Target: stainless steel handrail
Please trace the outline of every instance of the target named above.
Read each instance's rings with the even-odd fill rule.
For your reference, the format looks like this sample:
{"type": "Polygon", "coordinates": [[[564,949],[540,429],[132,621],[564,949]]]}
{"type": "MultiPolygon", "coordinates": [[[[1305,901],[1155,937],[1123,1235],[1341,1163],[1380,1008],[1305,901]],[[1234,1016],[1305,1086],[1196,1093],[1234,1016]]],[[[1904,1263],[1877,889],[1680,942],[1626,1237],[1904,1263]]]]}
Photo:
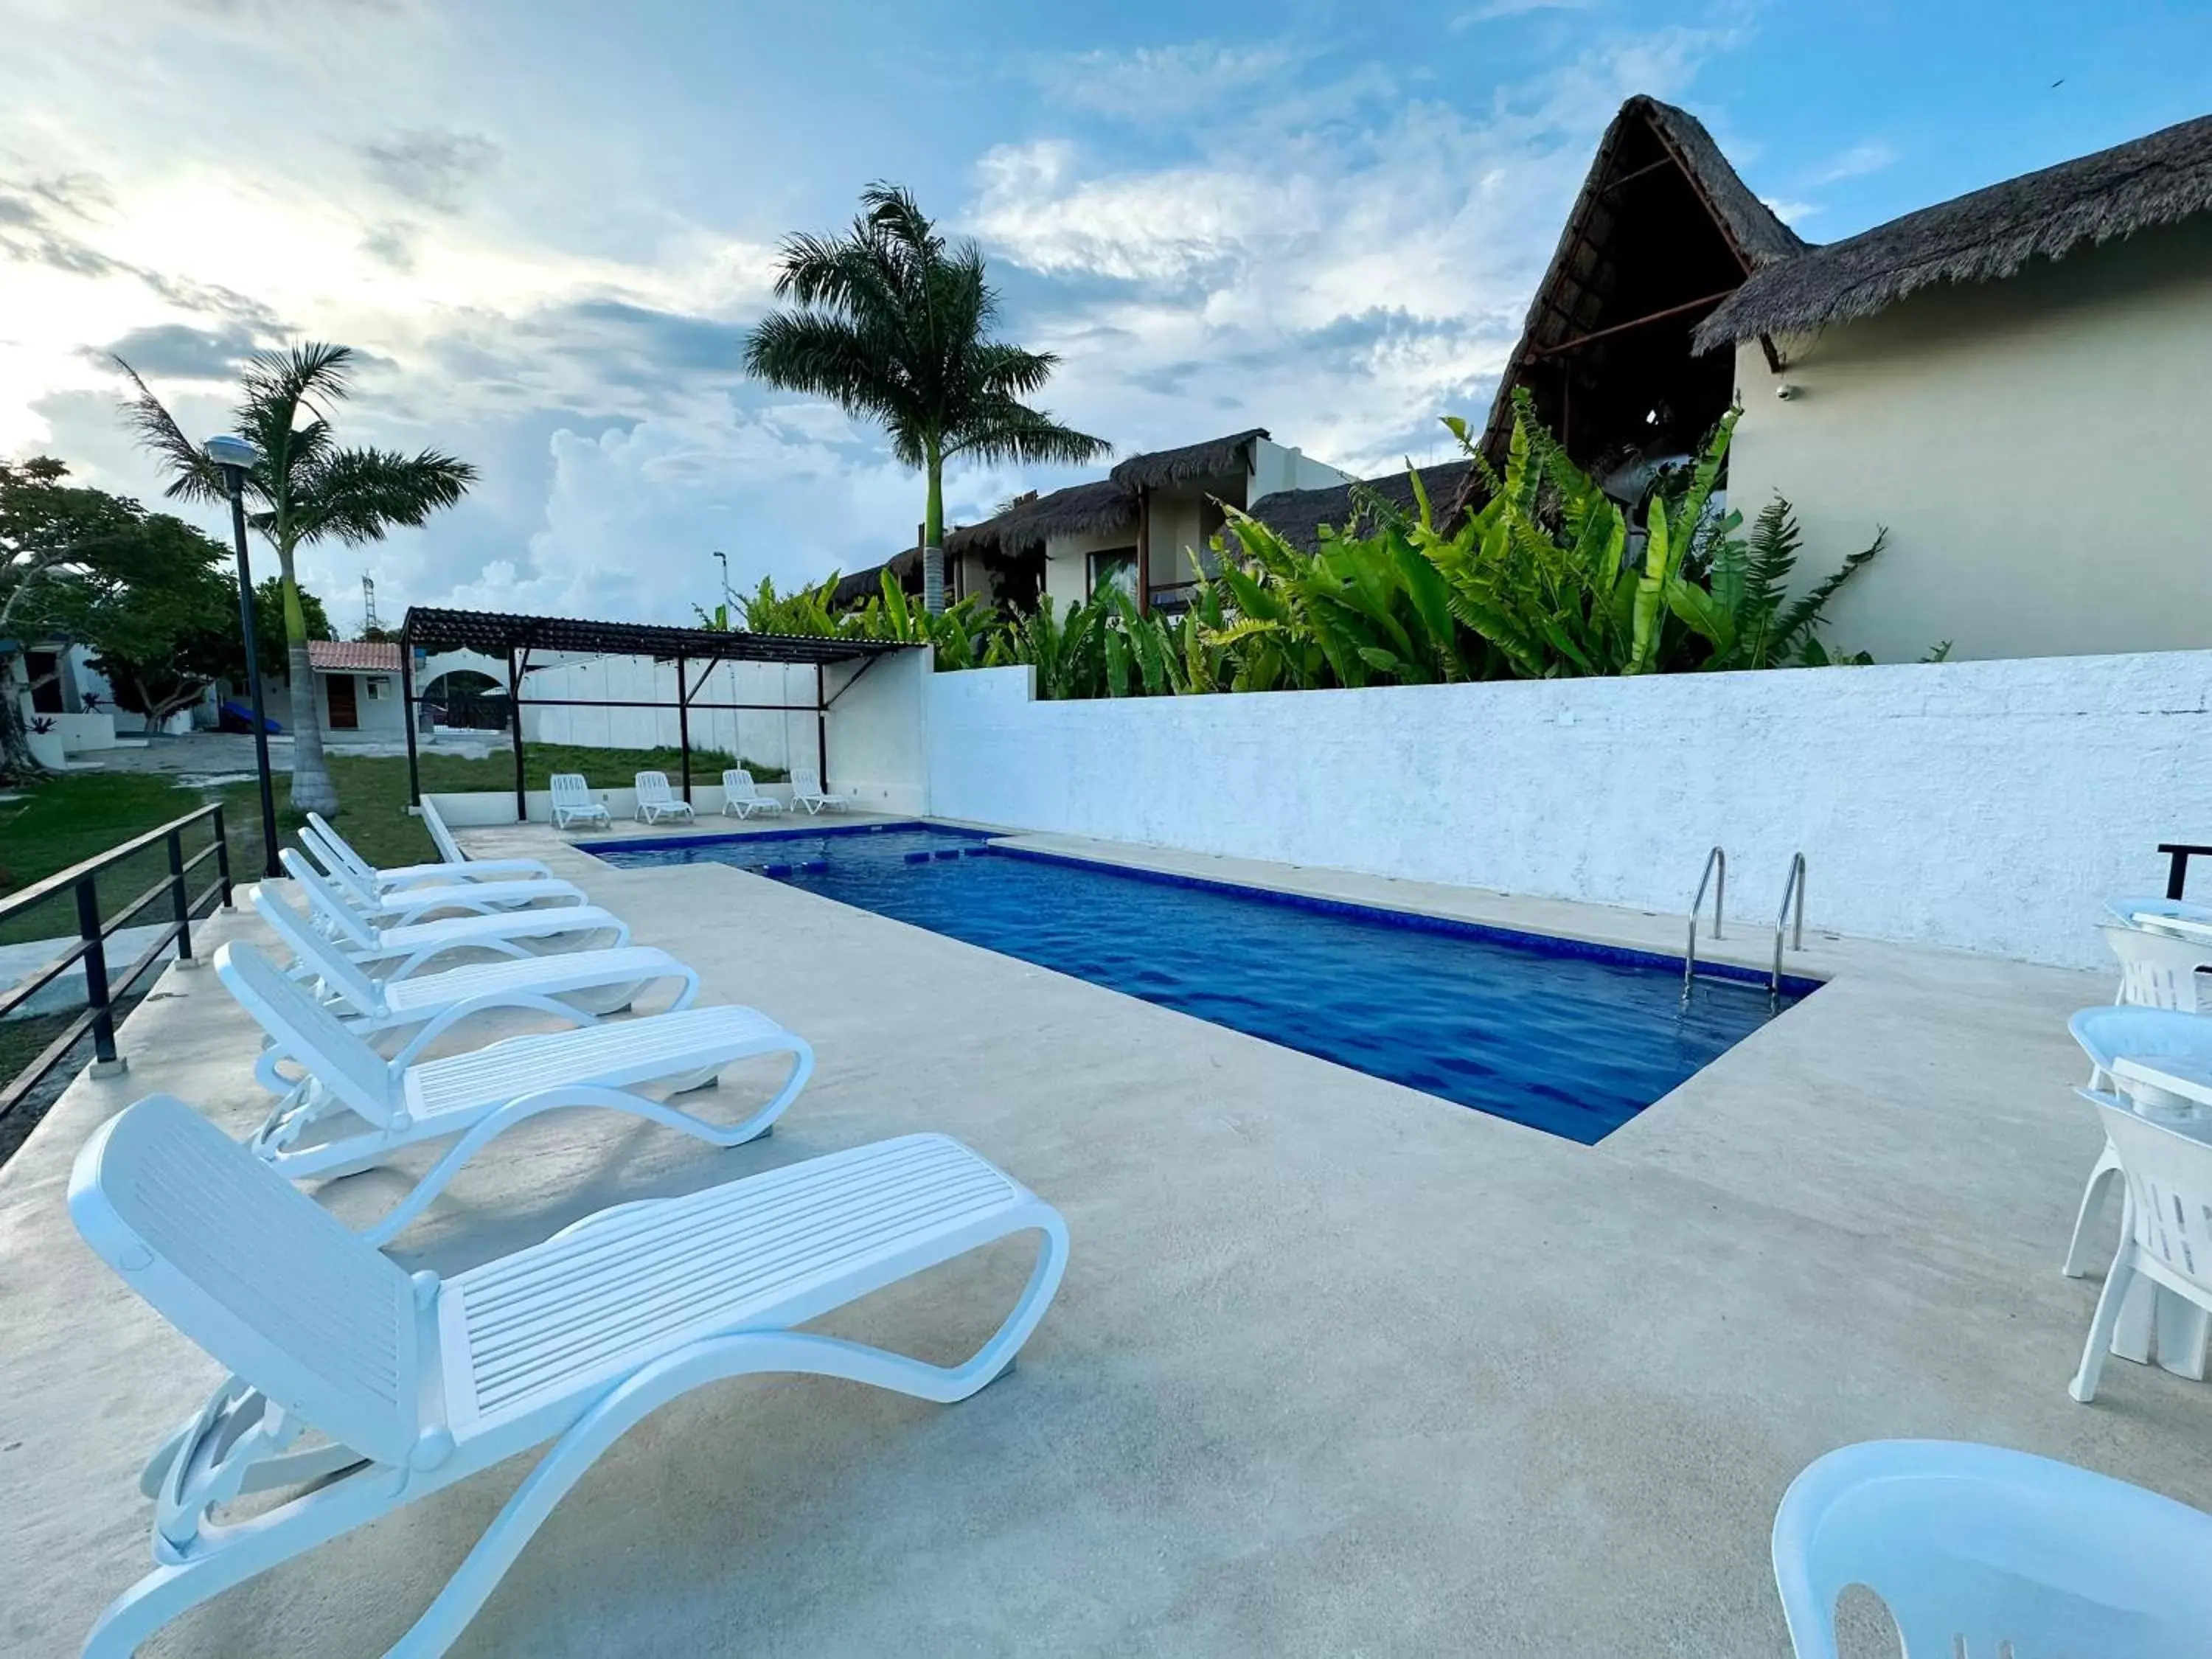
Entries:
{"type": "Polygon", "coordinates": [[[1714,917],[1712,938],[1722,939],[1727,857],[1723,848],[1716,844],[1710,851],[1689,910],[1687,944],[1686,948],[1683,997],[1686,1003],[1690,994],[1695,968],[1698,915],[1709,883],[1714,884],[1714,917]]]}
{"type": "Polygon", "coordinates": [[[1795,925],[1790,947],[1802,950],[1803,909],[1807,866],[1805,856],[1802,851],[1794,854],[1777,920],[1770,986],[1770,995],[1778,999],[1781,987],[1781,968],[1785,927],[1790,924],[1793,895],[1796,901],[1795,925]]]}

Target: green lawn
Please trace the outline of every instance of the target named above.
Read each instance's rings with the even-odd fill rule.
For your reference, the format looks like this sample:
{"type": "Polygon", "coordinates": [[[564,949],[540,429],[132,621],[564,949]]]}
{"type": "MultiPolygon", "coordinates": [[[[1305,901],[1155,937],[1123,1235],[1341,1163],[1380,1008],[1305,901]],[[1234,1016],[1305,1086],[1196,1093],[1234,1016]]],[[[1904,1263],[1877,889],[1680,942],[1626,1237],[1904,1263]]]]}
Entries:
{"type": "MultiPolygon", "coordinates": [[[[157,775],[88,772],[60,775],[25,790],[21,799],[0,803],[0,898],[216,799],[223,804],[234,877],[242,884],[263,872],[257,787],[249,781],[207,791],[182,789],[157,775]]],[[[408,813],[405,758],[333,755],[329,763],[343,804],[337,824],[363,855],[381,866],[434,860],[436,853],[419,820],[408,813]]],[[[526,786],[543,790],[553,771],[580,771],[599,787],[622,787],[639,770],[659,769],[678,777],[681,755],[675,750],[631,750],[532,744],[525,750],[526,786]]],[[[511,750],[478,760],[426,753],[419,761],[424,792],[512,791],[514,775],[511,750]]],[[[103,915],[136,897],[167,873],[166,853],[158,847],[105,872],[100,884],[103,915]]],[[[65,893],[0,926],[0,942],[74,933],[76,925],[73,902],[65,893]]],[[[714,782],[733,758],[695,748],[691,760],[694,783],[714,782]]],[[[301,820],[284,806],[289,780],[276,779],[279,832],[289,842],[301,820]]],[[[186,856],[206,844],[209,832],[203,825],[186,832],[186,856]]],[[[192,875],[195,889],[213,878],[212,861],[192,875]]],[[[166,907],[157,902],[145,919],[165,920],[166,907]]],[[[755,776],[773,781],[780,775],[756,766],[755,776]]]]}
{"type": "MultiPolygon", "coordinates": [[[[215,800],[223,804],[233,877],[242,886],[264,872],[257,785],[248,781],[210,790],[181,788],[164,775],[82,772],[55,775],[0,803],[0,900],[215,800]]],[[[329,764],[343,804],[337,823],[350,842],[374,864],[386,866],[434,860],[437,854],[419,819],[407,812],[407,765],[404,757],[331,756],[329,764]]],[[[661,769],[676,781],[682,767],[679,750],[606,750],[547,744],[526,747],[526,786],[543,790],[552,771],[580,771],[599,787],[624,787],[637,770],[661,769]]],[[[421,787],[428,793],[513,790],[514,766],[511,750],[481,760],[428,754],[420,758],[421,787]]],[[[103,872],[97,881],[103,920],[145,893],[168,874],[166,848],[160,844],[103,872]]],[[[74,935],[79,925],[72,889],[0,923],[0,943],[74,935]]],[[[0,1023],[0,1081],[10,1077],[62,1029],[69,1013],[0,1023]]],[[[0,1161],[4,1161],[50,1101],[46,1091],[0,1121],[0,1161]]],[[[695,748],[690,759],[694,783],[718,782],[721,770],[738,763],[728,756],[695,748]]],[[[285,808],[289,777],[276,776],[279,834],[289,843],[302,820],[285,808]]],[[[171,919],[170,900],[165,893],[132,920],[150,924],[171,919]]],[[[185,858],[210,843],[210,826],[201,823],[185,832],[185,858]]],[[[216,879],[211,859],[188,877],[195,893],[216,879]]],[[[90,1053],[82,1043],[56,1077],[52,1088],[90,1053]]],[[[761,781],[780,781],[784,775],[756,765],[750,768],[761,781]]],[[[130,962],[118,958],[110,965],[118,974],[130,962]]],[[[141,994],[153,981],[151,973],[137,988],[141,994]]]]}

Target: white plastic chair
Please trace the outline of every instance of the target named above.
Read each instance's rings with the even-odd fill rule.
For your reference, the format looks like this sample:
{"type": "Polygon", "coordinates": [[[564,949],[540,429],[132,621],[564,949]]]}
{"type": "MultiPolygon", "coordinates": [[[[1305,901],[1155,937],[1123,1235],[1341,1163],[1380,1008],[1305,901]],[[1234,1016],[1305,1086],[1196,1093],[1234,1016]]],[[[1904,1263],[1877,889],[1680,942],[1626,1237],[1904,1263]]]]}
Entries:
{"type": "MultiPolygon", "coordinates": [[[[75,1161],[68,1201],[81,1235],[141,1297],[231,1372],[196,1416],[157,1447],[141,1481],[154,1503],[154,1570],[108,1606],[85,1642],[86,1659],[125,1659],[179,1614],[279,1564],[548,1440],[554,1442],[392,1654],[433,1659],[453,1644],[559,1499],[635,1422],[696,1387],[761,1372],[840,1377],[945,1404],[967,1398],[1006,1373],[1049,1305],[1065,1269],[1067,1230],[1053,1208],[958,1143],[931,1134],[880,1142],[675,1198],[623,1204],[593,1214],[541,1243],[448,1277],[404,1272],[173,1097],[149,1097],[96,1129],[75,1161]],[[945,1367],[796,1327],[1004,1237],[1040,1234],[1037,1265],[1005,1322],[965,1364],[945,1367]],[[217,1523],[210,1512],[243,1493],[301,1487],[235,1524],[217,1523]]],[[[595,1516],[611,1557],[634,1562],[639,1594],[667,1592],[659,1558],[631,1550],[623,1516],[595,1516]]],[[[702,1456],[734,1457],[744,1437],[734,1431],[699,1449],[702,1456]]],[[[819,1410],[860,1411],[844,1390],[821,1390],[819,1410]]]]}
{"type": "MultiPolygon", "coordinates": [[[[2114,1094],[2118,1086],[2112,1071],[2120,1058],[2151,1059],[2170,1057],[2212,1061],[2212,1019],[2180,1011],[2121,1005],[2081,1010],[2069,1019],[2069,1029],[2093,1066],[2087,1089],[2094,1093],[2114,1094]]],[[[2063,1267],[2067,1277],[2083,1277],[2089,1264],[2088,1236],[2100,1213],[2107,1189],[2119,1178],[2121,1164],[2109,1138],[2087,1182],[2063,1267]]]]}
{"type": "Polygon", "coordinates": [[[373,868],[364,873],[310,823],[301,829],[300,838],[340,891],[366,917],[404,927],[442,914],[478,914],[540,904],[581,904],[588,896],[574,884],[550,876],[496,879],[450,878],[388,883],[373,868]]]}
{"type": "Polygon", "coordinates": [[[556,829],[564,829],[575,821],[611,825],[608,808],[592,797],[588,784],[582,774],[556,774],[550,775],[549,785],[553,820],[556,829]]]}
{"type": "Polygon", "coordinates": [[[431,798],[425,795],[419,806],[422,821],[447,868],[456,871],[459,879],[479,879],[488,873],[504,872],[550,876],[554,872],[542,861],[528,859],[481,860],[471,858],[455,839],[431,798]]]}
{"type": "Polygon", "coordinates": [[[408,1045],[410,1057],[463,1020],[495,1010],[531,1009],[581,1024],[627,1008],[648,985],[666,979],[677,984],[672,1009],[691,1006],[700,988],[697,973],[660,948],[640,945],[501,959],[395,980],[374,978],[282,899],[269,883],[248,890],[251,906],[295,957],[294,979],[312,984],[318,996],[362,1036],[424,1027],[408,1045]]]}
{"type": "Polygon", "coordinates": [[[2103,1364],[2129,1292],[2139,1274],[2196,1307],[2212,1311],[2212,1145],[2142,1116],[2123,1097],[2091,1095],[2104,1119],[2111,1146],[2118,1158],[2125,1187],[2121,1244],[2105,1280],[2080,1368],[2069,1392],[2085,1404],[2094,1398],[2103,1364]]]}
{"type": "Polygon", "coordinates": [[[783,812],[783,803],[760,793],[750,770],[740,768],[726,770],[722,775],[723,799],[722,811],[724,815],[748,818],[756,813],[775,815],[783,812]]]}
{"type": "Polygon", "coordinates": [[[1877,1441],[1844,1447],[1815,1461],[1795,1479],[1778,1507],[1771,1544],[1777,1583],[1797,1659],[1837,1659],[1833,1608],[1846,1587],[1863,1584],[1887,1604],[1911,1659],[2203,1659],[2212,1626],[2212,1516],[2109,1477],[2029,1454],[1987,1445],[1936,1441],[1877,1441]]]}
{"type": "Polygon", "coordinates": [[[657,823],[665,818],[679,818],[689,822],[695,817],[691,803],[676,798],[665,773],[658,771],[639,771],[634,778],[637,819],[648,823],[657,823]]]}
{"type": "Polygon", "coordinates": [[[295,848],[284,848],[279,860],[308,900],[318,925],[349,958],[390,978],[409,978],[428,963],[458,950],[483,951],[514,957],[531,954],[539,946],[550,950],[629,943],[629,924],[599,907],[582,904],[554,905],[455,916],[407,926],[389,926],[362,916],[327,877],[310,866],[295,848]]]}
{"type": "Polygon", "coordinates": [[[789,770],[793,807],[805,811],[811,817],[826,810],[844,811],[849,804],[844,796],[823,792],[818,774],[813,769],[795,765],[789,770]]]}
{"type": "Polygon", "coordinates": [[[2146,928],[2105,923],[2099,927],[2120,964],[2121,980],[2117,1003],[2200,1013],[2208,1012],[2200,970],[2212,970],[2212,946],[2146,928]]]}
{"type": "Polygon", "coordinates": [[[2142,926],[2165,920],[2176,920],[2200,925],[2212,925],[2212,905],[2158,896],[2121,896],[2106,900],[2106,911],[2120,925],[2142,926]]]}
{"type": "MultiPolygon", "coordinates": [[[[447,860],[382,869],[374,866],[318,812],[308,811],[301,839],[335,875],[337,864],[380,893],[396,888],[501,880],[514,876],[551,879],[552,871],[540,860],[526,859],[470,860],[464,854],[447,860]]],[[[426,801],[422,811],[426,827],[435,825],[431,837],[442,854],[447,845],[459,854],[458,845],[453,843],[441,822],[426,801]]]]}
{"type": "Polygon", "coordinates": [[[295,1180],[334,1176],[380,1165],[403,1147],[457,1135],[460,1137],[398,1206],[366,1235],[380,1243],[419,1214],[475,1152],[508,1127],[547,1111],[586,1107],[623,1111],[727,1148],[766,1133],[804,1088],[815,1063],[810,1045],[756,1010],[733,1006],[700,1007],[505,1039],[468,1053],[419,1060],[417,1042],[388,1061],[248,942],[234,940],[218,948],[214,959],[219,977],[270,1040],[254,1067],[256,1078],[281,1098],[246,1145],[258,1156],[295,1180]],[[788,1056],[791,1068],[781,1088],[764,1104],[727,1127],[637,1091],[647,1085],[673,1095],[702,1085],[739,1060],[770,1054],[788,1056]],[[289,1060],[306,1073],[290,1078],[279,1068],[289,1060]]]}

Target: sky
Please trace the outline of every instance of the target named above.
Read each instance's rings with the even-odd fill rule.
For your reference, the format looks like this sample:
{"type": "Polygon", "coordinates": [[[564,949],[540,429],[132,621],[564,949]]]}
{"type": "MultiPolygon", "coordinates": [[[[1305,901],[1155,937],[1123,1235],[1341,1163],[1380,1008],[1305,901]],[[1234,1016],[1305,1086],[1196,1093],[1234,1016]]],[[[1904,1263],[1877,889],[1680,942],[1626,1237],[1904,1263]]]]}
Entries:
{"type": "MultiPolygon", "coordinates": [[[[57,454],[83,481],[155,501],[162,480],[120,422],[112,353],[132,362],[194,435],[223,430],[241,356],[301,338],[353,345],[362,368],[339,429],[351,441],[459,453],[482,474],[461,507],[376,544],[310,548],[301,569],[343,633],[359,627],[365,574],[388,623],[411,601],[633,620],[684,621],[719,597],[720,549],[739,589],[868,567],[912,542],[923,490],[866,421],[744,379],[744,333],[769,307],[781,238],[842,228],[870,180],[905,183],[951,234],[979,241],[1001,297],[1003,335],[1061,359],[1042,404],[1126,455],[1255,427],[1363,475],[1453,453],[1439,416],[1482,416],[1598,137],[1624,97],[1648,92],[1697,113],[1753,189],[1810,241],[1829,241],[1929,203],[2212,111],[2212,3],[1758,3],[1558,0],[1067,5],[518,0],[0,0],[0,457],[57,454]]],[[[1083,471],[991,465],[947,476],[947,520],[972,522],[1019,489],[1076,482],[1083,471]]]]}

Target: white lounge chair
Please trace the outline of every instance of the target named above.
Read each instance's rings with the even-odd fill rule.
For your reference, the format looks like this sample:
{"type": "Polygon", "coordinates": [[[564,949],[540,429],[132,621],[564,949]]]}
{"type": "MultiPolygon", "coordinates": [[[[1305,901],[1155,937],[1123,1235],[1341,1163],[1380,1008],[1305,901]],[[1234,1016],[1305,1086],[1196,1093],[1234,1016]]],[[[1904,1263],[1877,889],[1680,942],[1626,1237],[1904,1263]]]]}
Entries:
{"type": "Polygon", "coordinates": [[[296,970],[290,977],[307,982],[355,1033],[366,1036],[421,1027],[393,1060],[402,1066],[462,1020],[495,1010],[532,1009],[582,1024],[628,1007],[646,987],[662,979],[676,982],[672,1010],[691,1006],[700,988],[697,973],[660,948],[640,945],[496,960],[393,981],[373,978],[283,900],[269,883],[248,890],[251,906],[295,956],[296,970]]]}
{"type": "MultiPolygon", "coordinates": [[[[688,1390],[734,1376],[773,1373],[836,1376],[945,1404],[967,1398],[1006,1373],[1049,1305],[1065,1269],[1067,1230],[1053,1208],[957,1142],[930,1134],[879,1142],[676,1198],[623,1204],[588,1217],[545,1242],[447,1278],[404,1272],[173,1097],[149,1097],[101,1125],[78,1154],[70,1186],[70,1214],[88,1243],[149,1304],[230,1371],[198,1413],[157,1448],[141,1486],[155,1498],[153,1571],[108,1606],[84,1644],[87,1659],[124,1659],[179,1613],[259,1573],[550,1439],[554,1442],[392,1654],[433,1659],[452,1644],[559,1499],[630,1425],[688,1390]],[[796,1327],[1003,1237],[1041,1234],[1037,1264],[1006,1320],[966,1363],[948,1368],[796,1327]],[[239,1524],[217,1524],[210,1511],[246,1492],[302,1486],[239,1524]]],[[[735,1432],[698,1449],[710,1457],[735,1456],[735,1432]]],[[[623,1519],[608,1516],[603,1534],[622,1557],[623,1519]]],[[[820,1409],[850,1411],[847,1395],[830,1390],[820,1409]]],[[[650,1577],[663,1565],[640,1554],[635,1571],[650,1577]]]]}
{"type": "Polygon", "coordinates": [[[551,867],[539,860],[529,859],[478,860],[471,857],[455,839],[430,797],[425,795],[419,807],[422,821],[446,867],[456,871],[458,879],[479,879],[489,874],[518,873],[551,876],[551,867]]]}
{"type": "MultiPolygon", "coordinates": [[[[2069,1465],[1995,1446],[1934,1441],[1881,1441],[1848,1446],[1817,1459],[1794,1480],[1778,1510],[1771,1546],[1777,1582],[1796,1659],[1837,1659],[1834,1608],[1845,1589],[1861,1584],[1882,1600],[1911,1659],[2052,1659],[2052,1656],[2127,1655],[2131,1659],[2199,1659],[2212,1626],[2212,1516],[2148,1491],[2069,1465]]],[[[1896,1653],[1897,1640],[1884,1638],[1882,1651],[1896,1653]]]]}
{"type": "Polygon", "coordinates": [[[665,774],[659,771],[640,771],[635,775],[634,782],[637,818],[650,824],[668,818],[693,819],[694,814],[692,805],[674,796],[665,774]]]}
{"type": "Polygon", "coordinates": [[[722,775],[723,800],[722,813],[746,819],[757,813],[773,815],[781,814],[784,809],[781,802],[760,792],[750,771],[742,768],[726,769],[722,775]]]}
{"type": "MultiPolygon", "coordinates": [[[[310,811],[300,838],[323,866],[335,875],[341,866],[362,883],[373,884],[379,892],[401,888],[501,880],[517,877],[552,878],[552,871],[540,860],[525,859],[499,860],[469,860],[465,856],[449,861],[432,861],[380,869],[370,864],[319,813],[310,811]]],[[[425,805],[425,824],[434,820],[434,812],[425,805]]]]}
{"type": "Polygon", "coordinates": [[[581,904],[588,896],[574,884],[553,877],[531,877],[501,880],[449,879],[443,882],[383,886],[374,870],[365,878],[307,825],[301,831],[301,844],[312,852],[336,887],[364,917],[403,927],[441,914],[478,914],[541,904],[581,904]]]}
{"type": "Polygon", "coordinates": [[[2121,965],[2121,982],[2115,1001],[2131,1006],[2176,1009],[2190,1012],[2212,1012],[2200,971],[2212,971],[2212,945],[2178,938],[2167,933],[2104,922],[2099,927],[2121,965]]]}
{"type": "Polygon", "coordinates": [[[608,809],[592,796],[586,779],[580,774],[556,774],[550,777],[551,811],[556,829],[564,829],[575,821],[611,825],[608,809]]]}
{"type": "MultiPolygon", "coordinates": [[[[2087,1089],[2091,1097],[2116,1094],[2120,1087],[2112,1070],[2121,1058],[2153,1059],[2174,1058],[2212,1063],[2212,1018],[2179,1011],[2122,1005],[2092,1008],[2079,1012],[2069,1019],[2069,1029],[2093,1065],[2087,1089]]],[[[2120,1177],[2119,1155],[2108,1139],[2087,1182],[2063,1269],[2067,1277],[2083,1277],[2090,1263],[2089,1236],[2101,1211],[2106,1191],[2120,1177]]]]}
{"type": "Polygon", "coordinates": [[[2083,1091],[2097,1104],[2120,1165],[2127,1196],[2123,1210],[2124,1237],[2104,1283],[2079,1370],[2069,1389],[2075,1399],[2086,1403],[2094,1400],[2104,1361],[2130,1289],[2138,1274],[2198,1308],[2212,1312],[2212,1144],[2142,1116],[2124,1096],[2083,1091]]]}
{"type": "Polygon", "coordinates": [[[516,957],[546,951],[627,945],[631,933],[627,923],[599,906],[557,905],[461,915],[404,927],[386,926],[362,917],[326,877],[312,867],[295,849],[285,848],[279,859],[308,901],[319,927],[353,961],[388,978],[404,980],[442,957],[457,951],[477,950],[516,957]]]}
{"type": "Polygon", "coordinates": [[[793,806],[805,811],[811,817],[826,810],[844,811],[849,804],[846,797],[822,790],[820,778],[814,769],[794,766],[789,770],[793,806]]]}
{"type": "Polygon", "coordinates": [[[727,1147],[766,1133],[803,1088],[814,1066],[810,1045],[756,1010],[735,1006],[702,1007],[505,1039],[471,1052],[404,1064],[386,1060],[247,941],[219,946],[214,960],[222,982],[270,1038],[255,1074],[282,1097],[247,1145],[258,1155],[295,1180],[333,1176],[374,1167],[403,1146],[457,1135],[461,1138],[368,1236],[381,1243],[417,1215],[477,1150],[513,1125],[547,1110],[594,1107],[626,1112],[727,1147]],[[635,1091],[650,1084],[673,1094],[700,1087],[739,1060],[769,1054],[790,1056],[791,1070],[776,1095],[738,1123],[726,1127],[635,1091]],[[276,1070],[287,1060],[307,1072],[295,1081],[276,1070]],[[302,1138],[311,1127],[331,1132],[310,1142],[302,1138]]]}

